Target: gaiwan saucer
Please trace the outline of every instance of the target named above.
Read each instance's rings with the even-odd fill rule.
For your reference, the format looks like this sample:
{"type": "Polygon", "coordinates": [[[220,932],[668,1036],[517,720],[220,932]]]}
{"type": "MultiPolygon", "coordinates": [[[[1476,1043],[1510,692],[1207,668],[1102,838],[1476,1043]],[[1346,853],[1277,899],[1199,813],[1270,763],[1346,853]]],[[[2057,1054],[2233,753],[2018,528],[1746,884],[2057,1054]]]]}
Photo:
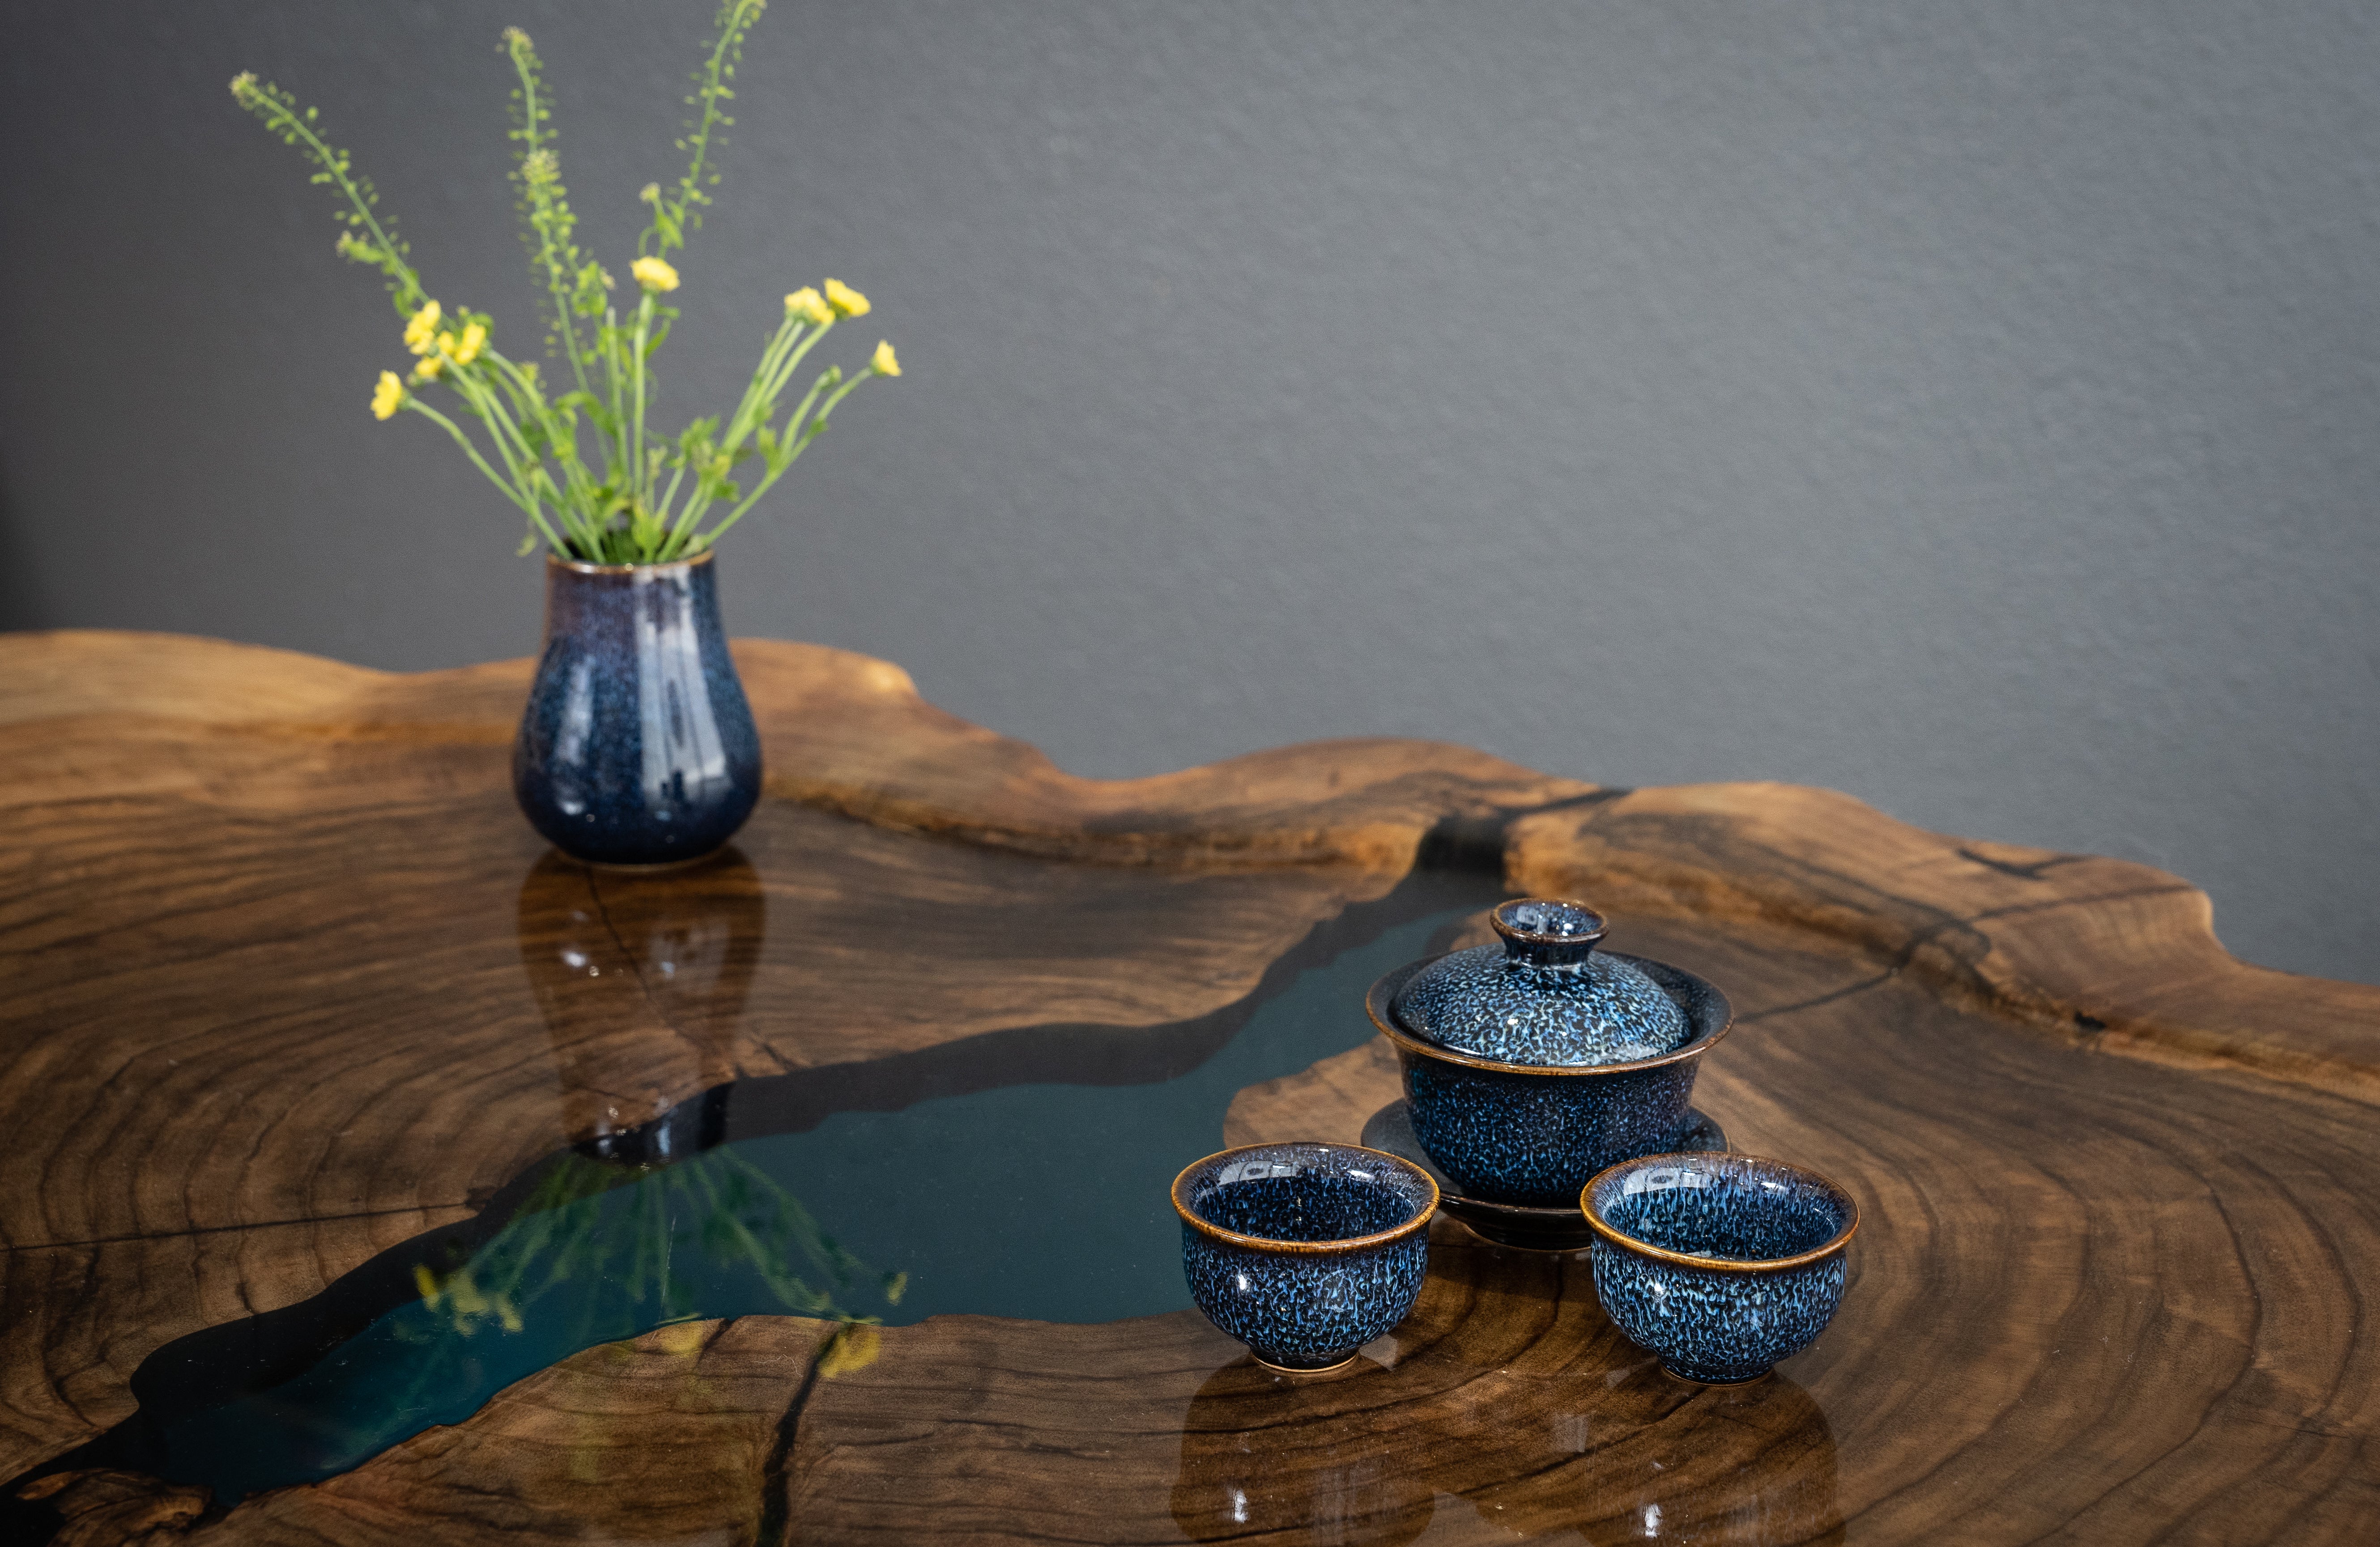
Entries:
{"type": "MultiPolygon", "coordinates": [[[[1366,1122],[1359,1143],[1411,1162],[1427,1171],[1440,1188],[1440,1210],[1491,1243],[1515,1249],[1548,1251],[1585,1250],[1596,1236],[1580,1207],[1522,1206],[1467,1197],[1428,1157],[1413,1131],[1408,1101],[1401,1097],[1378,1111],[1366,1122]]],[[[1677,1153],[1728,1151],[1728,1139],[1718,1124],[1697,1108],[1689,1107],[1684,1127],[1663,1152],[1677,1153]]]]}

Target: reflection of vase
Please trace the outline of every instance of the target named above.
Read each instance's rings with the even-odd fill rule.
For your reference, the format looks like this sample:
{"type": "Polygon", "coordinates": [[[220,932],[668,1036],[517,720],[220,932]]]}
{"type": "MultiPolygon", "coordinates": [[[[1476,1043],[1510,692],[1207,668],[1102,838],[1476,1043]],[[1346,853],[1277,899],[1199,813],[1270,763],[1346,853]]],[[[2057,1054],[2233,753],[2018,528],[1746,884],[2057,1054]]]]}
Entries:
{"type": "Polygon", "coordinates": [[[761,766],[759,736],[721,625],[711,554],[689,560],[646,566],[596,566],[548,558],[545,641],[517,737],[514,762],[516,798],[533,827],[564,852],[593,863],[630,866],[675,863],[718,849],[742,825],[759,798],[761,766]]]}
{"type": "Polygon", "coordinates": [[[721,1138],[721,1101],[673,1105],[698,1090],[723,1099],[725,1083],[735,1078],[742,1015],[767,933],[767,903],[759,874],[733,847],[706,862],[658,874],[620,875],[593,871],[549,852],[526,875],[516,905],[521,957],[549,1031],[563,1093],[565,1129],[598,1155],[640,1163],[706,1147],[721,1138]]]}

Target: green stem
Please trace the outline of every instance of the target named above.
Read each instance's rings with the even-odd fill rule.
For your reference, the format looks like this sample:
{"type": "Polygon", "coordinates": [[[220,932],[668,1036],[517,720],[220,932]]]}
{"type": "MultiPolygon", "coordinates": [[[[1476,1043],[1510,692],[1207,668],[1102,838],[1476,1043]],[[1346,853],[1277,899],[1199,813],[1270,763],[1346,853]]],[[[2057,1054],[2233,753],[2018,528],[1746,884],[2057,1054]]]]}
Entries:
{"type": "MultiPolygon", "coordinates": [[[[524,172],[525,193],[531,201],[531,219],[539,233],[541,257],[547,270],[548,288],[554,303],[557,330],[579,389],[588,390],[587,379],[572,321],[571,291],[575,278],[554,253],[550,195],[541,199],[534,189],[527,188],[524,172]]],[[[539,111],[538,79],[518,48],[510,52],[522,85],[525,155],[534,153],[553,137],[538,135],[539,111]]]]}
{"type": "MultiPolygon", "coordinates": [[[[768,396],[773,401],[810,350],[835,324],[835,319],[826,323],[819,325],[806,339],[781,362],[768,386],[768,396]]],[[[809,404],[815,401],[819,388],[816,384],[799,409],[786,420],[789,435],[802,424],[809,404]]]]}
{"type": "Polygon", "coordinates": [[[645,291],[639,304],[632,353],[634,397],[632,482],[633,514],[644,508],[649,492],[644,453],[647,367],[645,346],[654,304],[653,292],[645,291]]]}
{"type": "Polygon", "coordinates": [[[621,338],[615,310],[607,308],[603,344],[613,420],[613,446],[606,455],[615,458],[616,466],[608,470],[607,481],[624,485],[631,476],[627,440],[629,422],[625,401],[625,373],[620,352],[621,338]]]}
{"type": "MultiPolygon", "coordinates": [[[[861,383],[876,373],[871,366],[841,385],[820,408],[814,420],[804,429],[793,448],[731,512],[721,523],[702,538],[699,546],[710,548],[760,499],[823,428],[834,407],[861,383]]],[[[818,389],[814,386],[811,396],[815,397],[818,389]]]]}
{"type": "Polygon", "coordinates": [[[552,501],[565,529],[577,536],[585,525],[578,507],[591,501],[591,479],[577,454],[575,419],[565,416],[545,400],[532,377],[499,352],[490,347],[484,352],[499,383],[512,396],[519,417],[535,421],[563,475],[562,485],[554,487],[552,501]]]}
{"type": "Polygon", "coordinates": [[[674,471],[669,484],[655,507],[654,514],[656,520],[666,523],[669,512],[686,471],[686,467],[682,463],[674,471]]]}
{"type": "Polygon", "coordinates": [[[790,314],[764,350],[763,357],[729,422],[721,448],[733,452],[755,427],[754,419],[763,404],[771,402],[774,395],[768,390],[782,358],[791,347],[793,340],[806,324],[790,314]]]}
{"type": "Polygon", "coordinates": [[[759,12],[764,0],[735,0],[721,16],[720,35],[706,64],[698,96],[703,114],[688,140],[692,153],[689,168],[678,185],[678,196],[663,222],[662,200],[655,198],[655,219],[639,239],[638,250],[641,254],[648,239],[656,243],[656,255],[665,256],[672,247],[683,247],[687,208],[706,197],[698,191],[715,126],[723,119],[718,104],[727,97],[725,62],[759,12]]]}
{"type": "Polygon", "coordinates": [[[490,466],[466,433],[448,418],[421,401],[417,396],[408,394],[403,406],[430,418],[447,432],[483,475],[535,522],[557,550],[567,553],[566,548],[555,535],[534,500],[527,500],[490,466]]]}
{"type": "Polygon", "coordinates": [[[260,93],[260,100],[271,104],[272,119],[302,140],[312,156],[345,196],[357,215],[371,232],[377,249],[387,255],[391,264],[403,275],[404,290],[395,300],[400,316],[418,311],[425,298],[416,274],[398,255],[397,247],[378,222],[370,205],[337,156],[304,120],[275,97],[260,93]]]}

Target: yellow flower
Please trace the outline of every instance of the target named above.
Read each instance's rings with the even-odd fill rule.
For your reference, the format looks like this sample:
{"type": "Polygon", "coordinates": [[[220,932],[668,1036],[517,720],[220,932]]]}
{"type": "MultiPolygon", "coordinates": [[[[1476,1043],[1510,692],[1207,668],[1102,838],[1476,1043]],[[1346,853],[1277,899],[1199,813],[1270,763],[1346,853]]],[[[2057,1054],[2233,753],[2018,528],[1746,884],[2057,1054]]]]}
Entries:
{"type": "Polygon", "coordinates": [[[880,375],[897,377],[902,373],[894,350],[888,341],[880,341],[871,360],[871,368],[880,375]]]}
{"type": "Polygon", "coordinates": [[[674,267],[659,258],[642,257],[634,261],[631,265],[632,275],[639,286],[648,291],[665,292],[678,288],[679,279],[674,267]]]}
{"type": "Polygon", "coordinates": [[[390,419],[403,403],[406,396],[404,385],[395,372],[383,371],[380,375],[371,404],[372,412],[377,419],[383,420],[390,419]]]}
{"type": "Polygon", "coordinates": [[[856,317],[870,311],[870,304],[866,297],[836,279],[829,278],[823,282],[825,297],[838,314],[856,317]]]}
{"type": "Polygon", "coordinates": [[[836,315],[815,287],[805,286],[786,296],[784,299],[787,311],[790,315],[815,325],[823,326],[832,322],[836,315]]]}
{"type": "Polygon", "coordinates": [[[438,353],[429,353],[417,364],[413,379],[418,382],[433,381],[438,377],[446,363],[443,356],[438,353]]]}
{"type": "MultiPolygon", "coordinates": [[[[485,345],[488,335],[487,328],[477,321],[467,325],[459,340],[450,347],[454,361],[456,365],[468,365],[479,356],[485,345]]],[[[448,347],[446,339],[442,336],[441,347],[448,347]]]]}
{"type": "Polygon", "coordinates": [[[432,347],[437,328],[443,314],[440,303],[433,299],[430,301],[408,321],[404,332],[404,343],[416,355],[426,354],[432,347]]]}

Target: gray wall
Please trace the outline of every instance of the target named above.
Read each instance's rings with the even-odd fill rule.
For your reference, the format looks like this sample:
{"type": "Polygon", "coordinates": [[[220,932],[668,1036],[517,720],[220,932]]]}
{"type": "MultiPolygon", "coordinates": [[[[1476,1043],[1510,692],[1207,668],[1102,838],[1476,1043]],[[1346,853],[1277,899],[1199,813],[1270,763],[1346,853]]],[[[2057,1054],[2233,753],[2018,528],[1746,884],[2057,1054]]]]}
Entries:
{"type": "MultiPolygon", "coordinates": [[[[1623,785],[1761,777],[1836,786],[1932,828],[2151,860],[2209,888],[2226,943],[2253,961],[2380,981],[2374,621],[2380,35],[2368,2],[1741,3],[777,3],[748,51],[723,201],[685,263],[686,317],[662,362],[672,418],[732,392],[785,289],[832,273],[878,299],[844,354],[894,337],[908,374],[869,386],[727,553],[731,627],[845,645],[905,663],[933,699],[1096,775],[1159,771],[1293,739],[1378,732],[1462,740],[1544,769],[1623,785]]],[[[6,623],[188,629],[414,669],[532,651],[540,576],[509,557],[518,523],[422,420],[368,416],[372,376],[402,357],[375,283],[333,258],[327,212],[291,155],[232,107],[224,81],[249,67],[316,101],[403,218],[436,294],[497,312],[500,341],[523,351],[536,325],[504,183],[503,23],[535,32],[559,88],[565,170],[594,244],[622,269],[642,182],[672,174],[667,145],[708,3],[19,3],[4,57],[0,596],[6,623]]]]}

